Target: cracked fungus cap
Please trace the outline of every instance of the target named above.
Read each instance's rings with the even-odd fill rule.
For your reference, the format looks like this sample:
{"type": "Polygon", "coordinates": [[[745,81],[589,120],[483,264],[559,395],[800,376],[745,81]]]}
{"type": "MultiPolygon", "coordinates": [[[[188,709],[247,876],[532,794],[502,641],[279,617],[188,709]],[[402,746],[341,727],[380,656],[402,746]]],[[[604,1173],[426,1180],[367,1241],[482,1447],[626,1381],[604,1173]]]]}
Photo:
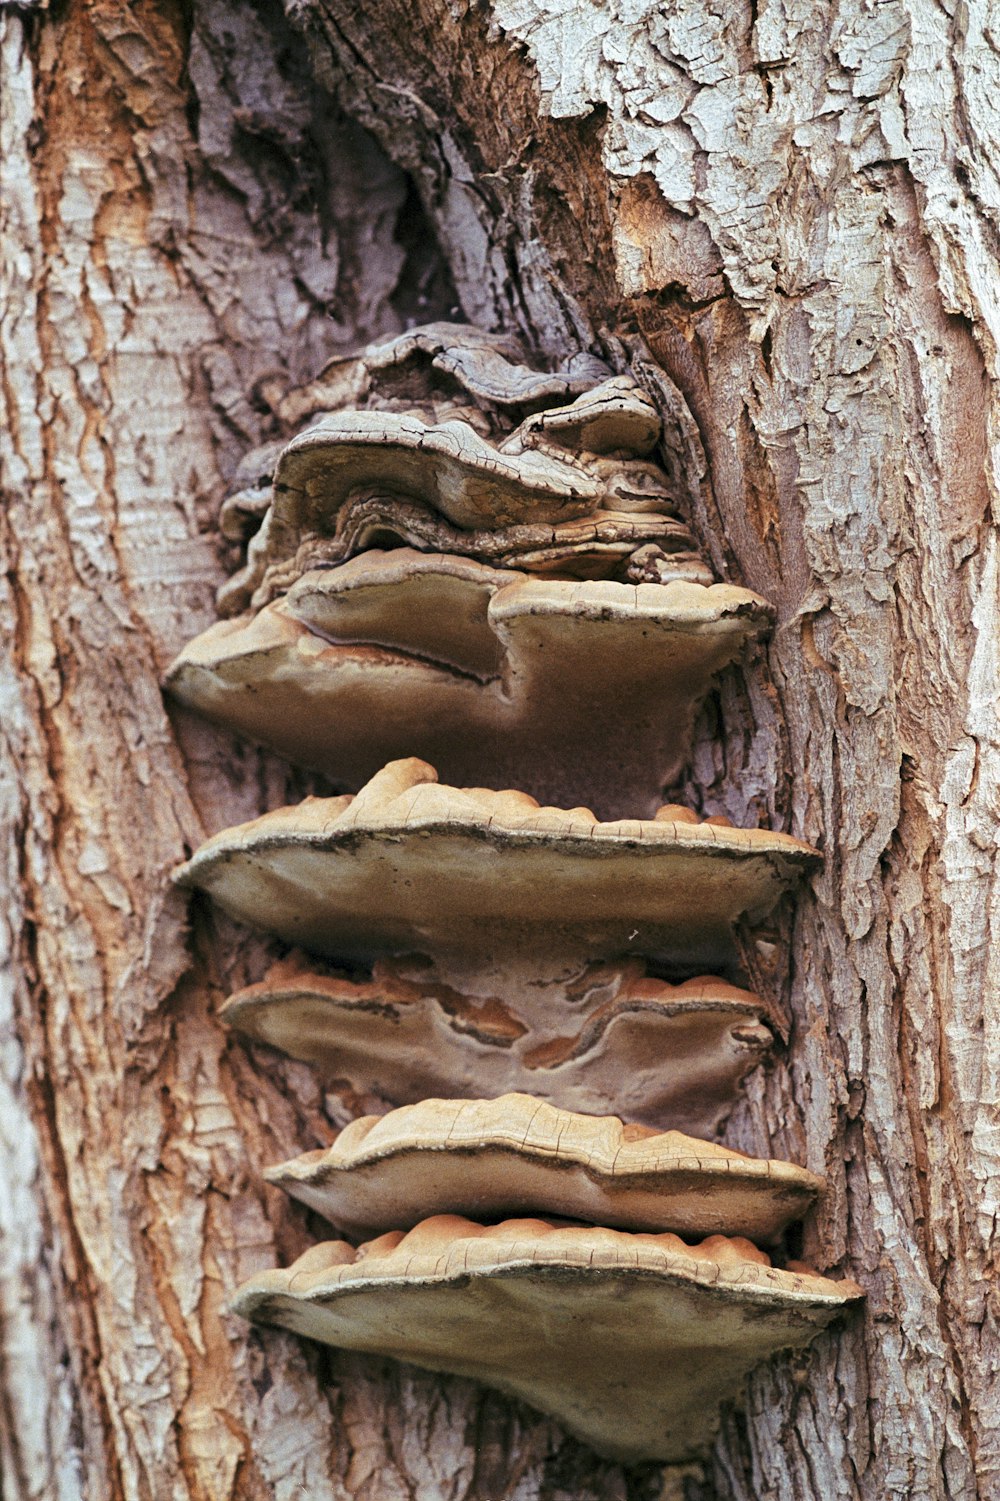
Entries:
{"type": "Polygon", "coordinates": [[[282,595],[307,567],[331,567],[390,538],[397,544],[473,557],[485,563],[586,577],[626,576],[634,582],[682,578],[711,583],[711,574],[683,522],[665,469],[646,458],[661,434],[655,405],[630,377],[614,376],[584,357],[575,378],[539,381],[538,373],[510,364],[498,346],[459,333],[460,348],[445,349],[430,329],[406,340],[331,364],[317,382],[288,401],[287,422],[312,414],[316,420],[275,455],[273,447],[259,448],[239,478],[252,480],[223,506],[222,529],[248,542],[246,565],[224,586],[219,607],[228,615],[282,595]],[[406,376],[412,356],[432,354],[430,369],[452,386],[483,360],[517,393],[482,410],[434,389],[440,381],[406,376]],[[549,405],[542,411],[536,403],[548,384],[549,405]],[[511,430],[517,407],[530,414],[511,430]],[[525,376],[535,394],[526,402],[525,376]]]}
{"type": "Polygon", "coordinates": [[[521,1093],[490,1100],[427,1099],[381,1116],[366,1116],[349,1123],[329,1148],[308,1153],[267,1172],[267,1179],[322,1214],[343,1233],[355,1239],[418,1223],[435,1215],[452,1213],[488,1221],[536,1213],[636,1231],[671,1231],[690,1236],[735,1235],[766,1242],[776,1241],[790,1222],[805,1216],[823,1187],[820,1178],[791,1163],[758,1159],[673,1131],[659,1132],[609,1116],[598,1117],[562,1110],[521,1093]]]}
{"type": "Polygon", "coordinates": [[[805,1272],[778,1270],[748,1241],[715,1236],[693,1247],[671,1234],[637,1234],[595,1227],[555,1227],[540,1219],[513,1220],[487,1227],[450,1214],[429,1219],[408,1233],[392,1232],[356,1249],[342,1241],[315,1246],[289,1269],[259,1273],[238,1290],[231,1306],[236,1313],[339,1347],[386,1355],[430,1369],[471,1377],[550,1414],[600,1453],[627,1462],[694,1459],[711,1443],[721,1401],[737,1397],[743,1377],[756,1363],[781,1350],[805,1345],[846,1306],[863,1295],[857,1285],[805,1272]]]}
{"type": "Polygon", "coordinates": [[[425,366],[476,399],[497,406],[531,407],[541,402],[567,402],[605,381],[611,373],[606,363],[584,352],[576,353],[552,371],[538,371],[525,363],[524,350],[516,338],[463,323],[443,321],[414,328],[385,341],[376,341],[354,356],[338,356],[327,365],[327,371],[356,359],[362,363],[375,390],[389,386],[394,376],[406,379],[408,368],[425,366]]]}
{"type": "Polygon", "coordinates": [[[301,532],[332,532],[339,509],[362,484],[367,492],[420,498],[443,517],[462,529],[490,528],[530,521],[555,522],[592,511],[605,497],[599,481],[581,469],[546,452],[505,453],[479,435],[472,426],[459,420],[429,425],[416,416],[375,411],[347,411],[326,417],[291,441],[283,451],[275,472],[271,546],[274,557],[287,556],[297,545],[301,532]]]}
{"type": "Polygon", "coordinates": [[[519,945],[599,955],[668,952],[686,962],[725,947],[731,926],[739,917],[761,918],[800,875],[818,862],[817,851],[791,836],[759,829],[742,830],[694,821],[684,809],[662,809],[655,819],[600,823],[588,809],[543,808],[522,792],[438,786],[433,768],[413,758],[386,766],[356,797],[314,798],[220,833],[208,841],[177,873],[178,884],[203,889],[232,916],[320,953],[368,957],[378,953],[446,950],[479,953],[519,945]]]}
{"type": "Polygon", "coordinates": [[[417,502],[458,529],[473,532],[561,523],[601,511],[674,515],[675,511],[662,469],[634,458],[610,458],[585,448],[588,435],[606,449],[614,447],[616,436],[626,447],[639,416],[644,451],[654,442],[659,424],[646,397],[637,413],[636,398],[611,383],[571,406],[539,414],[498,445],[460,418],[430,423],[413,411],[353,410],[330,413],[287,443],[275,466],[267,551],[272,562],[293,555],[304,535],[334,536],[344,528],[344,512],[364,496],[417,502]]]}

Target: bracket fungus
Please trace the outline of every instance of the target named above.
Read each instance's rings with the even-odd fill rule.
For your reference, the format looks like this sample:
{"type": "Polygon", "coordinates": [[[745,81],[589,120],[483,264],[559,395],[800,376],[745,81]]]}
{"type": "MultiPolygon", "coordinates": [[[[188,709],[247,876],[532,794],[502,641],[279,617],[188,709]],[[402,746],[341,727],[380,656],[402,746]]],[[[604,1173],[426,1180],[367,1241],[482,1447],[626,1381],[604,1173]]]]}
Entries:
{"type": "MultiPolygon", "coordinates": [[[[282,405],[287,420],[315,419],[277,454],[272,444],[258,451],[250,488],[234,495],[222,512],[225,531],[249,541],[247,565],[223,592],[225,614],[268,601],[312,565],[332,566],[385,538],[548,571],[577,572],[576,554],[592,552],[594,524],[616,546],[605,549],[602,577],[614,568],[633,581],[679,577],[710,583],[710,575],[676,510],[666,473],[647,458],[661,435],[660,422],[649,396],[629,377],[617,376],[589,357],[576,361],[576,374],[542,375],[511,359],[510,340],[489,344],[463,326],[436,325],[432,339],[406,337],[330,364],[317,382],[282,405]],[[262,508],[259,497],[270,479],[272,503],[262,508]],[[571,524],[590,518],[582,533],[571,524]]],[[[584,577],[596,566],[585,561],[584,577]]]]}
{"type": "Polygon", "coordinates": [[[669,1231],[697,1238],[720,1232],[770,1244],[811,1208],[823,1184],[813,1174],[786,1162],[761,1160],[672,1131],[661,1132],[612,1117],[572,1113],[518,1093],[492,1100],[428,1099],[381,1116],[360,1117],[343,1129],[330,1147],[310,1152],[265,1173],[268,1180],[321,1213],[344,1234],[356,1240],[448,1213],[488,1221],[537,1214],[637,1231],[669,1231]]]}
{"type": "Polygon", "coordinates": [[[686,1460],[705,1452],[723,1402],[760,1358],[807,1342],[861,1292],[854,1284],[775,1266],[754,1241],[775,1244],[823,1188],[814,1174],[679,1133],[714,1134],[773,1037],[765,1003],[718,976],[737,969],[734,924],[761,919],[820,857],[799,839],[658,804],[686,761],[695,711],[715,676],[770,627],[771,607],[751,591],[712,581],[655,452],[663,434],[655,404],[637,382],[583,353],[548,371],[533,368],[511,336],[437,323],[337,359],[277,408],[292,437],[249,454],[220,516],[223,534],[246,547],[246,563],[219,595],[222,621],[187,645],[166,679],[177,700],[357,792],[283,808],[210,838],[175,875],[236,917],[302,948],[222,1007],[232,1028],[316,1066],[330,1087],[388,1112],[353,1120],[329,1146],[272,1169],[266,1175],[354,1238],[384,1232],[356,1248],[340,1240],[316,1246],[289,1269],[258,1273],[235,1294],[236,1311],[326,1342],[477,1378],[552,1414],[602,1453],[621,1460],[686,1460]],[[337,973],[317,958],[371,965],[370,979],[337,973]]]}
{"type": "Polygon", "coordinates": [[[786,834],[693,821],[686,809],[662,807],[653,819],[600,823],[589,810],[544,808],[522,792],[440,787],[433,768],[414,758],[389,764],[354,797],[312,798],[225,831],[206,842],[176,875],[180,884],[205,890],[231,916],[322,954],[367,959],[385,953],[471,954],[502,966],[517,954],[537,966],[547,953],[552,973],[563,968],[567,954],[601,957],[631,952],[702,964],[728,951],[732,925],[739,919],[758,920],[819,856],[810,846],[786,834]]]}
{"type": "Polygon", "coordinates": [[[389,1355],[429,1369],[473,1377],[551,1414],[598,1451],[618,1460],[687,1460],[703,1453],[712,1438],[721,1401],[736,1396],[741,1379],[755,1364],[780,1350],[804,1345],[861,1292],[854,1283],[771,1267],[768,1256],[744,1239],[713,1236],[693,1247],[673,1234],[633,1233],[589,1226],[555,1227],[541,1219],[517,1219],[486,1227],[457,1216],[436,1216],[404,1233],[390,1233],[356,1248],[342,1241],[316,1245],[288,1270],[261,1272],[243,1285],[232,1304],[236,1312],[338,1347],[389,1355]]]}
{"type": "Polygon", "coordinates": [[[679,771],[687,750],[695,708],[714,676],[769,627],[770,609],[757,595],[728,585],[644,584],[533,578],[467,558],[403,549],[367,552],[334,569],[308,571],[281,598],[252,616],[219,623],[191,642],[171,667],[166,683],[176,698],[221,723],[345,784],[359,787],[388,759],[414,754],[432,762],[452,784],[514,785],[542,799],[581,798],[607,816],[654,810],[660,788],[679,771]]]}
{"type": "Polygon", "coordinates": [[[373,395],[419,399],[435,394],[460,394],[492,408],[530,410],[548,402],[568,402],[592,389],[611,374],[607,364],[584,352],[573,355],[554,370],[539,371],[526,364],[519,343],[514,337],[459,323],[443,322],[417,327],[387,340],[374,342],[355,355],[338,356],[329,361],[312,387],[318,405],[353,404],[373,395]]]}
{"type": "Polygon", "coordinates": [[[360,982],[323,973],[296,960],[279,962],[263,981],[234,994],[221,1009],[221,1019],[235,1030],[315,1066],[327,1082],[347,1081],[354,1093],[401,1105],[447,1094],[484,1098],[516,1091],[580,1112],[601,1115],[617,1109],[639,1123],[710,1136],[735,1104],[741,1083],[774,1041],[764,1006],[754,995],[709,975],[674,985],[646,976],[642,961],[586,966],[578,976],[521,992],[516,1000],[462,993],[429,973],[425,961],[377,961],[370,980],[360,982]]]}

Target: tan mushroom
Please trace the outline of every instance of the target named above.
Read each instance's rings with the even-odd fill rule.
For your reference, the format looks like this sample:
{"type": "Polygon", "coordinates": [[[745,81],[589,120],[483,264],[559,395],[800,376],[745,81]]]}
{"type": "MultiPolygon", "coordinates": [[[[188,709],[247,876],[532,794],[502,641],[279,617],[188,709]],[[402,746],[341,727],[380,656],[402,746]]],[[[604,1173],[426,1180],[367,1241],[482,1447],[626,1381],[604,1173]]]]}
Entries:
{"type": "Polygon", "coordinates": [[[279,597],[308,567],[332,565],[385,540],[476,558],[482,562],[582,577],[628,577],[631,581],[666,582],[673,578],[712,582],[689,531],[678,518],[664,470],[644,460],[661,434],[654,403],[630,376],[614,376],[587,356],[550,376],[511,362],[512,343],[462,326],[436,325],[331,363],[317,382],[286,399],[286,421],[319,417],[277,454],[275,443],[253,450],[237,475],[239,491],[224,504],[221,522],[225,535],[249,542],[246,564],[220,591],[220,610],[227,616],[279,597]],[[455,404],[453,388],[468,377],[486,408],[455,404]],[[504,407],[531,413],[512,431],[504,407]]]}
{"type": "Polygon", "coordinates": [[[430,1369],[471,1377],[552,1415],[599,1452],[620,1461],[685,1460],[704,1452],[715,1430],[720,1402],[737,1397],[743,1376],[758,1362],[785,1348],[801,1347],[862,1293],[854,1283],[774,1267],[749,1241],[714,1236],[693,1247],[671,1234],[640,1234],[593,1227],[554,1227],[540,1219],[512,1220],[488,1228],[453,1215],[428,1219],[407,1234],[391,1233],[356,1249],[342,1241],[315,1246],[288,1270],[258,1273],[237,1292],[233,1311],[331,1345],[386,1355],[430,1369]]]}
{"type": "Polygon", "coordinates": [[[433,662],[485,681],[501,676],[504,649],[488,618],[491,598],[523,576],[454,555],[424,554],[405,547],[386,552],[368,551],[333,569],[309,572],[293,586],[283,603],[283,611],[332,643],[382,646],[433,662]]]}
{"type": "Polygon", "coordinates": [[[492,1100],[430,1098],[382,1116],[363,1116],[348,1125],[328,1148],[313,1151],[267,1171],[266,1178],[323,1215],[344,1235],[357,1240],[447,1213],[488,1221],[534,1214],[637,1231],[672,1231],[692,1238],[718,1233],[770,1243],[809,1211],[822,1187],[820,1178],[787,1162],[761,1160],[673,1131],[660,1132],[610,1116],[586,1115],[559,1109],[524,1094],[511,1093],[492,1100]]]}
{"type": "Polygon", "coordinates": [[[623,811],[652,812],[662,785],[676,775],[686,755],[693,713],[713,677],[770,623],[769,607],[756,594],[727,585],[641,585],[532,579],[467,560],[402,550],[369,553],[337,568],[307,573],[282,601],[245,620],[221,622],[192,641],[169,670],[167,688],[180,702],[349,786],[358,786],[390,758],[415,753],[439,766],[449,782],[517,785],[546,801],[584,801],[608,817],[623,811]]]}
{"type": "Polygon", "coordinates": [[[631,1120],[659,1127],[668,1125],[702,1136],[714,1133],[737,1100],[742,1081],[773,1042],[759,999],[713,976],[673,985],[644,976],[642,963],[590,966],[568,981],[532,988],[514,1001],[463,993],[433,976],[419,961],[383,960],[376,964],[371,980],[360,982],[323,974],[295,959],[276,965],[265,980],[232,996],[221,1009],[221,1019],[239,1032],[316,1066],[327,1083],[346,1081],[355,1092],[400,1105],[447,1094],[483,1098],[517,1090],[572,1110],[596,1115],[618,1110],[631,1120]]]}
{"type": "Polygon", "coordinates": [[[467,957],[505,967],[517,955],[541,977],[564,969],[567,955],[604,957],[618,953],[665,954],[692,967],[726,948],[730,927],[738,918],[759,919],[818,856],[811,847],[787,835],[759,829],[741,830],[706,823],[631,819],[600,823],[588,809],[543,808],[523,793],[440,787],[433,768],[414,758],[389,764],[353,798],[312,798],[214,836],[177,873],[179,884],[204,889],[232,916],[317,952],[369,958],[378,953],[422,951],[467,957]]]}

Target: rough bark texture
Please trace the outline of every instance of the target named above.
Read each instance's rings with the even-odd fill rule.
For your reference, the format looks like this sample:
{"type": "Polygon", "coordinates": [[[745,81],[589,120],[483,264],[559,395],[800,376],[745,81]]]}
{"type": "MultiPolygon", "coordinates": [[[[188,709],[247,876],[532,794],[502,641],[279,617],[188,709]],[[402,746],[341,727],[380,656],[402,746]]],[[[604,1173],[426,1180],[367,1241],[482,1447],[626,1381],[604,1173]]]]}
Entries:
{"type": "Polygon", "coordinates": [[[5,873],[0,1106],[0,1473],[4,1498],[293,1498],[315,1501],[638,1501],[674,1493],[695,1501],[990,1498],[1000,1489],[994,1265],[998,1144],[995,848],[998,822],[996,471],[1000,45],[982,6],[777,0],[733,4],[403,0],[289,0],[293,31],[273,0],[242,5],[70,0],[47,14],[14,7],[3,17],[4,477],[0,766],[5,873]],[[788,1048],[727,1128],[733,1144],[795,1159],[828,1177],[831,1193],[804,1246],[815,1266],[850,1271],[869,1289],[868,1316],[752,1379],[744,1415],[729,1415],[705,1475],[625,1474],[560,1436],[554,1425],[461,1382],[319,1353],[279,1334],[254,1335],[221,1311],[238,1278],[304,1249],[316,1229],[259,1179],[261,1166],[326,1139],[327,1108],[308,1069],[228,1044],[212,1016],[219,998],[260,969],[260,949],[199,908],[190,931],[165,874],[202,836],[301,790],[281,765],[162,708],[158,674],[185,639],[209,622],[224,559],[213,525],[223,481],[245,448],[273,431],[267,396],[356,339],[449,312],[455,292],[468,318],[520,330],[548,356],[589,345],[640,374],[662,403],[677,489],[719,574],[769,596],[781,620],[767,656],[728,678],[704,716],[688,789],[709,811],[786,828],[823,846],[827,864],[797,913],[749,950],[760,981],[787,1006],[788,1048]]]}

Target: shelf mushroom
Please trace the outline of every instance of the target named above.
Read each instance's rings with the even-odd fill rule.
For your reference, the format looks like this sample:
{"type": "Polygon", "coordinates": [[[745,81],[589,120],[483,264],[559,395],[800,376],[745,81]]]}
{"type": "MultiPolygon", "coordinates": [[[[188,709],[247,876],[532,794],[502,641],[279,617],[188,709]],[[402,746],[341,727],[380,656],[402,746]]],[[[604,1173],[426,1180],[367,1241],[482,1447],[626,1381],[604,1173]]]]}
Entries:
{"type": "Polygon", "coordinates": [[[661,788],[681,772],[695,712],[715,676],[770,627],[770,607],[750,591],[713,583],[663,470],[649,456],[661,434],[656,408],[635,381],[584,357],[559,372],[535,372],[517,358],[511,339],[485,337],[463,326],[434,325],[336,362],[286,412],[317,419],[283,447],[269,443],[243,471],[247,485],[223,507],[223,530],[248,544],[247,566],[225,589],[227,619],[189,643],[167,673],[166,686],[178,701],[354,789],[388,760],[415,753],[435,763],[451,783],[518,787],[545,801],[585,802],[605,818],[652,813],[661,788]],[[618,802],[609,801],[607,768],[614,767],[618,802]]]}
{"type": "Polygon", "coordinates": [[[294,413],[358,403],[374,395],[418,401],[437,397],[471,398],[488,410],[513,411],[518,417],[547,404],[571,402],[611,376],[606,363],[585,352],[576,353],[553,369],[539,371],[528,364],[517,338],[468,324],[444,321],[415,327],[392,338],[374,341],[357,353],[334,356],[307,390],[291,398],[294,413]]]}
{"type": "Polygon", "coordinates": [[[416,754],[438,766],[449,782],[516,786],[543,799],[585,800],[605,817],[655,810],[660,788],[678,773],[687,751],[695,709],[715,676],[768,628],[771,613],[765,602],[745,589],[685,582],[630,585],[604,580],[540,579],[468,559],[405,549],[367,552],[334,569],[308,571],[279,599],[252,616],[218,623],[189,644],[170,668],[166,684],[176,699],[233,729],[349,786],[361,786],[387,759],[416,754]]]}
{"type": "Polygon", "coordinates": [[[795,1270],[779,1270],[748,1240],[715,1236],[691,1246],[673,1234],[634,1233],[593,1226],[554,1226],[542,1219],[517,1219],[486,1227],[456,1215],[428,1218],[407,1233],[395,1231],[356,1248],[341,1240],[316,1245],[287,1270],[265,1271],[245,1282],[231,1304],[235,1312],[338,1347],[387,1355],[430,1369],[469,1376],[551,1414],[597,1451],[624,1462],[689,1460],[704,1452],[716,1428],[720,1402],[736,1395],[745,1373],[770,1354],[806,1344],[861,1293],[857,1285],[795,1270]]]}
{"type": "Polygon", "coordinates": [[[672,1131],[658,1131],[609,1116],[599,1117],[559,1109],[526,1095],[508,1094],[496,1099],[426,1099],[383,1116],[360,1116],[343,1129],[330,1147],[313,1151],[265,1172],[266,1179],[318,1211],[350,1239],[364,1239],[394,1228],[408,1228],[439,1214],[456,1214],[486,1222],[534,1214],[635,1231],[672,1232],[697,1239],[717,1232],[770,1244],[811,1208],[823,1186],[820,1178],[788,1162],[762,1160],[672,1131]]]}
{"type": "Polygon", "coordinates": [[[316,419],[283,448],[266,445],[242,476],[252,483],[228,500],[221,515],[225,534],[248,540],[247,565],[219,596],[225,614],[266,603],[310,566],[339,564],[388,535],[399,543],[446,550],[544,572],[563,570],[571,576],[592,576],[593,526],[580,531],[573,523],[589,521],[610,532],[601,577],[617,568],[623,578],[712,580],[678,511],[664,470],[646,458],[661,435],[660,421],[648,396],[629,377],[615,376],[597,362],[584,358],[575,377],[544,375],[508,361],[509,345],[488,347],[459,327],[449,336],[439,324],[436,335],[452,342],[420,365],[430,346],[406,339],[331,365],[313,386],[282,404],[286,420],[316,419]]]}
{"type": "Polygon", "coordinates": [[[819,861],[816,850],[789,835],[680,820],[684,809],[662,808],[654,819],[600,823],[589,810],[543,808],[523,793],[440,787],[433,768],[412,757],[386,766],[356,797],[310,798],[210,838],[176,874],[179,884],[206,890],[230,915],[321,954],[368,959],[383,953],[431,952],[445,969],[468,974],[470,962],[484,975],[527,967],[529,984],[578,969],[580,958],[623,954],[664,955],[694,968],[729,952],[732,926],[739,918],[759,919],[771,909],[782,892],[819,861]]]}
{"type": "Polygon", "coordinates": [[[267,1176],[355,1238],[383,1232],[359,1245],[322,1243],[286,1270],[259,1272],[235,1294],[235,1311],[331,1343],[474,1377],[549,1412],[602,1453],[621,1460],[684,1460],[705,1452],[723,1401],[760,1358],[806,1342],[861,1293],[855,1285],[776,1266],[752,1241],[774,1244],[822,1188],[813,1174],[679,1134],[715,1131],[772,1036],[763,1002],[717,976],[734,965],[734,924],[758,921],[820,857],[802,841],[657,804],[686,758],[695,711],[715,675],[770,626],[771,608],[752,592],[712,582],[654,451],[662,435],[656,408],[636,382],[583,353],[546,372],[533,369],[510,337],[438,323],[338,359],[281,405],[282,421],[314,425],[249,457],[221,517],[224,535],[247,544],[246,564],[219,596],[226,619],[188,644],[167,682],[176,699],[358,792],[308,800],[214,836],[176,874],[181,886],[204,890],[229,913],[316,955],[373,966],[370,980],[331,972],[315,958],[286,960],[222,1008],[228,1024],[398,1108],[353,1121],[330,1147],[272,1169],[267,1176]],[[697,976],[674,986],[646,970],[697,976]]]}
{"type": "Polygon", "coordinates": [[[347,1081],[355,1093],[402,1105],[445,1094],[484,1099],[515,1090],[587,1114],[621,1111],[630,1120],[660,1128],[669,1125],[702,1137],[714,1134],[737,1101],[741,1084],[774,1041],[767,1010],[757,997],[711,975],[674,985],[646,976],[642,960],[587,965],[576,976],[519,999],[465,994],[435,978],[424,961],[378,960],[368,981],[321,972],[302,956],[275,965],[264,980],[231,996],[220,1010],[221,1019],[236,1031],[314,1065],[329,1084],[347,1081]]]}
{"type": "Polygon", "coordinates": [[[589,576],[604,550],[604,568],[621,566],[628,578],[638,581],[627,569],[631,555],[643,546],[658,545],[665,555],[678,554],[672,575],[708,583],[709,571],[695,554],[692,534],[676,516],[661,473],[652,463],[580,456],[513,442],[496,447],[463,421],[428,424],[415,415],[363,411],[329,415],[291,441],[281,454],[273,478],[273,501],[267,521],[259,604],[309,567],[338,565],[389,535],[399,544],[433,541],[437,549],[524,567],[531,573],[563,569],[571,576],[589,576]]]}

